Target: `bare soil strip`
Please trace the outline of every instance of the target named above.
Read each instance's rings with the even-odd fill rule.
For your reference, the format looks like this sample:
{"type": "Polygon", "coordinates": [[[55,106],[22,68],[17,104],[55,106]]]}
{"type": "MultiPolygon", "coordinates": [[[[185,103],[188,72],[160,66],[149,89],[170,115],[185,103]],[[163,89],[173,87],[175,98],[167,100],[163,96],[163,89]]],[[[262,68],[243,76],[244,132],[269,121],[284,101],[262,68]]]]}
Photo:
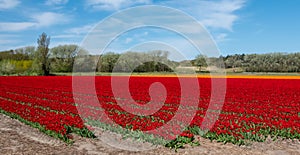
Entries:
{"type": "MultiPolygon", "coordinates": [[[[64,154],[68,155],[94,154],[106,154],[110,155],[123,154],[147,154],[151,155],[162,154],[212,154],[216,155],[221,154],[229,155],[234,154],[238,155],[243,154],[255,155],[266,154],[289,154],[294,155],[300,154],[300,140],[279,140],[273,141],[270,139],[263,143],[253,142],[246,146],[238,146],[231,144],[226,144],[211,142],[209,140],[198,137],[195,138],[200,141],[201,145],[194,147],[188,146],[184,149],[179,149],[177,153],[173,150],[163,147],[157,147],[157,148],[145,151],[131,151],[118,149],[107,143],[102,140],[114,134],[107,132],[98,133],[100,137],[93,139],[83,138],[73,134],[75,142],[73,145],[68,145],[61,141],[48,136],[40,132],[36,129],[30,127],[16,120],[10,118],[0,113],[0,155],[17,154],[39,154],[43,155],[48,154],[64,154]]],[[[120,139],[122,145],[127,142],[120,139]]]]}

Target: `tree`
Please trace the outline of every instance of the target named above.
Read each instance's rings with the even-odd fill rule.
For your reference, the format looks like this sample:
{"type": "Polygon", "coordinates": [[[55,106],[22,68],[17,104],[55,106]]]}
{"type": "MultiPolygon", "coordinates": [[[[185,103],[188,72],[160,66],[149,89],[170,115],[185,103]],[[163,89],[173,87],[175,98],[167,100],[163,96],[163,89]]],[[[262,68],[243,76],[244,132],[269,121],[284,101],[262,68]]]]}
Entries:
{"type": "Polygon", "coordinates": [[[149,72],[164,71],[169,72],[174,70],[172,69],[176,67],[176,65],[167,58],[169,52],[165,51],[157,51],[141,52],[127,51],[127,52],[120,54],[109,52],[101,55],[97,65],[97,71],[104,72],[113,72],[111,71],[120,72],[149,72]]]}
{"type": "Polygon", "coordinates": [[[50,37],[48,37],[46,33],[43,32],[39,37],[37,40],[38,46],[36,56],[37,62],[40,69],[41,69],[42,75],[46,75],[46,76],[50,74],[50,68],[49,55],[49,51],[50,37]]]}
{"type": "Polygon", "coordinates": [[[197,55],[195,61],[194,60],[194,65],[195,65],[199,67],[199,72],[201,72],[201,67],[207,67],[206,58],[204,55],[197,55]]]}
{"type": "Polygon", "coordinates": [[[60,45],[56,47],[55,47],[50,50],[51,56],[50,55],[51,61],[51,71],[58,72],[72,72],[74,61],[77,51],[78,46],[76,45],[60,45]]]}
{"type": "Polygon", "coordinates": [[[7,75],[15,73],[15,65],[11,63],[11,60],[6,60],[8,59],[1,61],[0,62],[0,74],[9,74],[7,75]]]}
{"type": "MultiPolygon", "coordinates": [[[[100,56],[100,60],[98,62],[97,71],[106,72],[112,72],[120,56],[120,54],[118,54],[111,52],[107,52],[109,53],[106,53],[100,56]]],[[[118,71],[122,70],[121,69],[120,67],[118,71]]]]}

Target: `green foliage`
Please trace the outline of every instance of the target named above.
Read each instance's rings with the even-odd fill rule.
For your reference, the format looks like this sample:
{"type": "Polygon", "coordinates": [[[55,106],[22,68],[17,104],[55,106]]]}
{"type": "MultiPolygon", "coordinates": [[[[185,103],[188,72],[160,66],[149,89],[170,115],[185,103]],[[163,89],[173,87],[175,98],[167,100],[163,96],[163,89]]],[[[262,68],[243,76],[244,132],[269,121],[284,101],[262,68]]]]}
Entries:
{"type": "Polygon", "coordinates": [[[15,72],[15,66],[16,65],[12,64],[11,60],[2,60],[4,61],[0,61],[0,73],[5,75],[14,74],[15,72]]]}
{"type": "Polygon", "coordinates": [[[189,137],[179,136],[174,140],[170,141],[169,143],[165,144],[165,147],[171,148],[176,150],[174,151],[177,151],[177,149],[181,148],[185,148],[184,147],[185,144],[190,144],[192,146],[197,146],[201,144],[198,142],[193,142],[194,138],[193,137],[191,138],[189,137]]]}
{"type": "Polygon", "coordinates": [[[96,137],[93,132],[92,132],[85,127],[81,129],[69,126],[65,126],[67,134],[72,133],[74,133],[83,137],[92,138],[96,138],[96,137]]]}
{"type": "Polygon", "coordinates": [[[100,58],[97,65],[97,71],[104,72],[112,72],[114,67],[118,60],[120,56],[120,54],[117,54],[110,52],[109,53],[103,54],[100,58]]]}
{"type": "Polygon", "coordinates": [[[26,46],[28,47],[21,48],[15,49],[17,50],[12,50],[0,52],[0,74],[3,75],[18,74],[23,74],[29,72],[30,72],[32,65],[33,62],[32,59],[35,49],[33,46],[26,46]]]}
{"type": "Polygon", "coordinates": [[[198,66],[199,67],[199,71],[201,71],[201,67],[207,67],[207,65],[206,61],[207,57],[202,55],[198,55],[198,57],[197,55],[194,61],[192,61],[192,63],[194,66],[198,66]]]}
{"type": "Polygon", "coordinates": [[[80,56],[76,57],[76,62],[74,62],[73,71],[74,72],[95,72],[96,70],[96,66],[98,58],[97,56],[85,55],[80,56]]]}
{"type": "Polygon", "coordinates": [[[42,33],[37,40],[38,46],[37,51],[35,53],[35,57],[34,55],[35,60],[34,62],[37,66],[37,72],[41,73],[43,75],[49,75],[50,73],[50,67],[49,54],[50,56],[49,50],[50,38],[46,33],[42,33]]]}
{"type": "MultiPolygon", "coordinates": [[[[97,121],[89,119],[86,119],[87,123],[90,125],[102,128],[102,129],[116,133],[123,135],[123,138],[132,138],[139,141],[142,141],[151,143],[155,145],[163,145],[166,147],[173,149],[175,149],[175,151],[180,148],[184,148],[184,145],[187,144],[192,146],[196,146],[200,145],[200,143],[194,141],[194,137],[179,136],[178,135],[176,139],[169,141],[164,139],[164,138],[151,134],[147,134],[141,131],[137,130],[132,130],[132,126],[130,125],[129,125],[124,128],[120,126],[114,126],[97,121]]],[[[197,130],[196,127],[195,130],[197,130]]],[[[201,133],[199,132],[198,132],[196,133],[201,133]]]]}
{"type": "Polygon", "coordinates": [[[221,56],[217,58],[211,57],[206,57],[202,55],[197,56],[194,60],[190,60],[193,66],[198,66],[201,71],[201,67],[212,66],[229,68],[233,68],[234,73],[235,72],[239,71],[234,69],[237,68],[241,68],[245,71],[250,72],[299,72],[300,70],[300,53],[289,53],[291,54],[283,53],[269,53],[265,54],[241,54],[229,55],[225,57],[221,56]]]}
{"type": "Polygon", "coordinates": [[[111,71],[118,72],[172,72],[176,65],[169,60],[168,57],[168,52],[166,51],[152,51],[144,53],[142,52],[135,52],[129,51],[127,52],[122,54],[118,54],[110,52],[105,54],[101,55],[97,65],[97,71],[102,72],[113,72],[111,71]]]}
{"type": "Polygon", "coordinates": [[[65,126],[66,130],[67,130],[67,134],[63,135],[64,134],[53,132],[55,131],[49,130],[48,130],[43,126],[38,123],[34,122],[31,122],[22,118],[22,117],[14,113],[9,112],[5,111],[4,110],[0,108],[0,113],[4,114],[14,119],[16,119],[25,124],[38,129],[40,131],[52,137],[63,140],[65,142],[68,144],[73,144],[71,143],[75,142],[66,135],[70,133],[74,133],[79,135],[83,137],[92,138],[96,138],[96,136],[89,130],[86,127],[81,129],[73,127],[67,126],[65,126]]]}
{"type": "Polygon", "coordinates": [[[153,135],[154,134],[145,134],[144,132],[136,130],[131,130],[130,128],[132,127],[128,126],[126,127],[128,128],[124,128],[120,126],[114,126],[97,121],[89,119],[86,119],[88,125],[99,127],[107,131],[109,131],[123,135],[123,138],[132,138],[139,141],[142,141],[151,143],[155,145],[163,145],[167,144],[168,141],[161,137],[153,135]]]}
{"type": "Polygon", "coordinates": [[[0,61],[0,73],[5,75],[14,74],[21,74],[26,72],[30,70],[32,65],[32,60],[2,60],[4,61],[0,61]]]}
{"type": "Polygon", "coordinates": [[[74,60],[77,53],[78,46],[76,45],[59,45],[59,46],[52,48],[50,51],[51,66],[50,67],[52,72],[72,72],[73,68],[74,60]]]}
{"type": "Polygon", "coordinates": [[[205,70],[205,67],[209,66],[213,68],[213,66],[220,67],[231,68],[235,72],[240,72],[244,71],[251,72],[300,72],[300,53],[289,53],[291,54],[281,53],[255,54],[241,54],[229,55],[225,57],[221,56],[217,58],[215,57],[207,57],[203,55],[199,55],[193,60],[186,60],[179,62],[172,61],[168,59],[168,52],[159,50],[147,52],[137,52],[129,51],[122,54],[119,54],[111,52],[100,55],[91,55],[85,50],[75,45],[61,45],[54,47],[50,50],[48,47],[50,43],[50,38],[44,33],[38,37],[38,45],[37,49],[33,46],[29,46],[13,50],[9,50],[0,52],[0,75],[8,75],[12,74],[23,75],[45,75],[51,72],[59,73],[60,72],[72,72],[74,67],[74,72],[113,72],[111,71],[120,72],[171,72],[175,71],[185,73],[194,73],[194,69],[189,70],[183,67],[190,67],[195,66],[199,67],[198,72],[204,73],[205,72],[209,73],[210,71],[205,70]],[[76,64],[74,64],[75,60],[76,56],[76,64]]]}
{"type": "Polygon", "coordinates": [[[245,71],[250,72],[299,72],[300,70],[300,53],[293,53],[289,54],[283,53],[269,53],[267,54],[248,54],[250,55],[240,54],[230,55],[224,58],[225,66],[227,68],[232,68],[239,67],[244,68],[245,71]]]}

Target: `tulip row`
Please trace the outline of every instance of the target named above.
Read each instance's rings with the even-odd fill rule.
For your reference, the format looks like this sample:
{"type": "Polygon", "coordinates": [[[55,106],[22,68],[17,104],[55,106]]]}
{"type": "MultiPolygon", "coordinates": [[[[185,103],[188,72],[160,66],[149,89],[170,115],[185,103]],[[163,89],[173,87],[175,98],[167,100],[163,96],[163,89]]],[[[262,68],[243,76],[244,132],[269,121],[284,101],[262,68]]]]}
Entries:
{"type": "Polygon", "coordinates": [[[55,93],[63,93],[59,90],[64,88],[62,87],[56,89],[52,86],[44,89],[42,84],[38,82],[41,82],[47,84],[50,82],[45,81],[45,77],[0,77],[0,86],[1,84],[0,93],[0,111],[27,124],[37,128],[41,131],[51,136],[59,138],[69,143],[74,142],[70,138],[69,133],[73,132],[85,137],[95,137],[93,133],[87,129],[82,120],[78,114],[76,107],[71,97],[66,99],[64,95],[59,96],[55,93]]]}
{"type": "MultiPolygon", "coordinates": [[[[19,116],[25,120],[36,123],[47,130],[63,135],[65,138],[72,126],[73,130],[81,129],[87,131],[84,122],[88,123],[98,121],[106,124],[117,125],[127,129],[136,130],[161,136],[167,139],[174,139],[178,135],[182,137],[192,138],[194,134],[199,134],[204,137],[222,142],[230,142],[240,144],[244,144],[245,140],[263,141],[267,136],[292,138],[296,138],[300,139],[300,120],[299,116],[300,112],[300,81],[295,79],[257,79],[237,78],[227,79],[227,84],[225,100],[220,115],[216,116],[217,120],[211,128],[207,129],[204,123],[206,112],[213,109],[209,109],[212,91],[212,80],[208,78],[200,78],[196,79],[190,78],[162,77],[130,77],[129,81],[126,81],[127,77],[118,77],[102,76],[95,77],[95,92],[91,92],[90,86],[84,84],[77,86],[77,90],[72,88],[72,77],[62,76],[57,77],[0,77],[0,109],[19,116]],[[196,80],[199,85],[200,91],[192,91],[193,83],[196,80]],[[182,85],[183,80],[187,84],[191,84],[191,92],[182,85]],[[188,127],[190,132],[186,131],[182,132],[190,134],[181,134],[183,127],[188,127]],[[153,87],[158,83],[164,86],[153,87]],[[206,134],[202,134],[205,130],[210,130],[206,134]]],[[[79,78],[83,84],[92,78],[83,76],[79,78]]]]}

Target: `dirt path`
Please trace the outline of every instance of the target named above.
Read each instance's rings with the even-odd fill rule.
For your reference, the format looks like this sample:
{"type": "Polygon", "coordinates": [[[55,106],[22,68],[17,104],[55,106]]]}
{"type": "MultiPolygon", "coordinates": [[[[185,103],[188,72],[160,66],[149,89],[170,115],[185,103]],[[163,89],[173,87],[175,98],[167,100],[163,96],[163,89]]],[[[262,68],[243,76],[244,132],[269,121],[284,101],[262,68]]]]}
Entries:
{"type": "MultiPolygon", "coordinates": [[[[37,130],[21,123],[2,114],[0,114],[0,155],[13,154],[60,154],[80,155],[83,154],[109,154],[113,155],[120,154],[149,154],[153,155],[160,154],[227,154],[229,155],[234,154],[238,155],[243,154],[255,155],[256,154],[271,154],[275,155],[288,154],[300,154],[300,142],[297,140],[280,140],[274,141],[268,140],[263,143],[253,143],[248,146],[236,146],[232,144],[228,144],[224,145],[221,143],[210,142],[209,140],[201,138],[200,139],[201,146],[193,147],[188,146],[184,149],[181,149],[176,153],[168,148],[160,147],[145,151],[131,151],[119,149],[112,147],[114,138],[110,138],[113,137],[118,138],[118,135],[112,136],[114,134],[105,132],[97,133],[101,135],[98,139],[90,139],[84,138],[74,135],[75,143],[72,145],[67,145],[61,141],[45,135],[37,130]]],[[[150,146],[149,144],[140,143],[135,145],[139,148],[150,146]]],[[[120,144],[131,144],[128,140],[126,141],[121,141],[120,144]]]]}

